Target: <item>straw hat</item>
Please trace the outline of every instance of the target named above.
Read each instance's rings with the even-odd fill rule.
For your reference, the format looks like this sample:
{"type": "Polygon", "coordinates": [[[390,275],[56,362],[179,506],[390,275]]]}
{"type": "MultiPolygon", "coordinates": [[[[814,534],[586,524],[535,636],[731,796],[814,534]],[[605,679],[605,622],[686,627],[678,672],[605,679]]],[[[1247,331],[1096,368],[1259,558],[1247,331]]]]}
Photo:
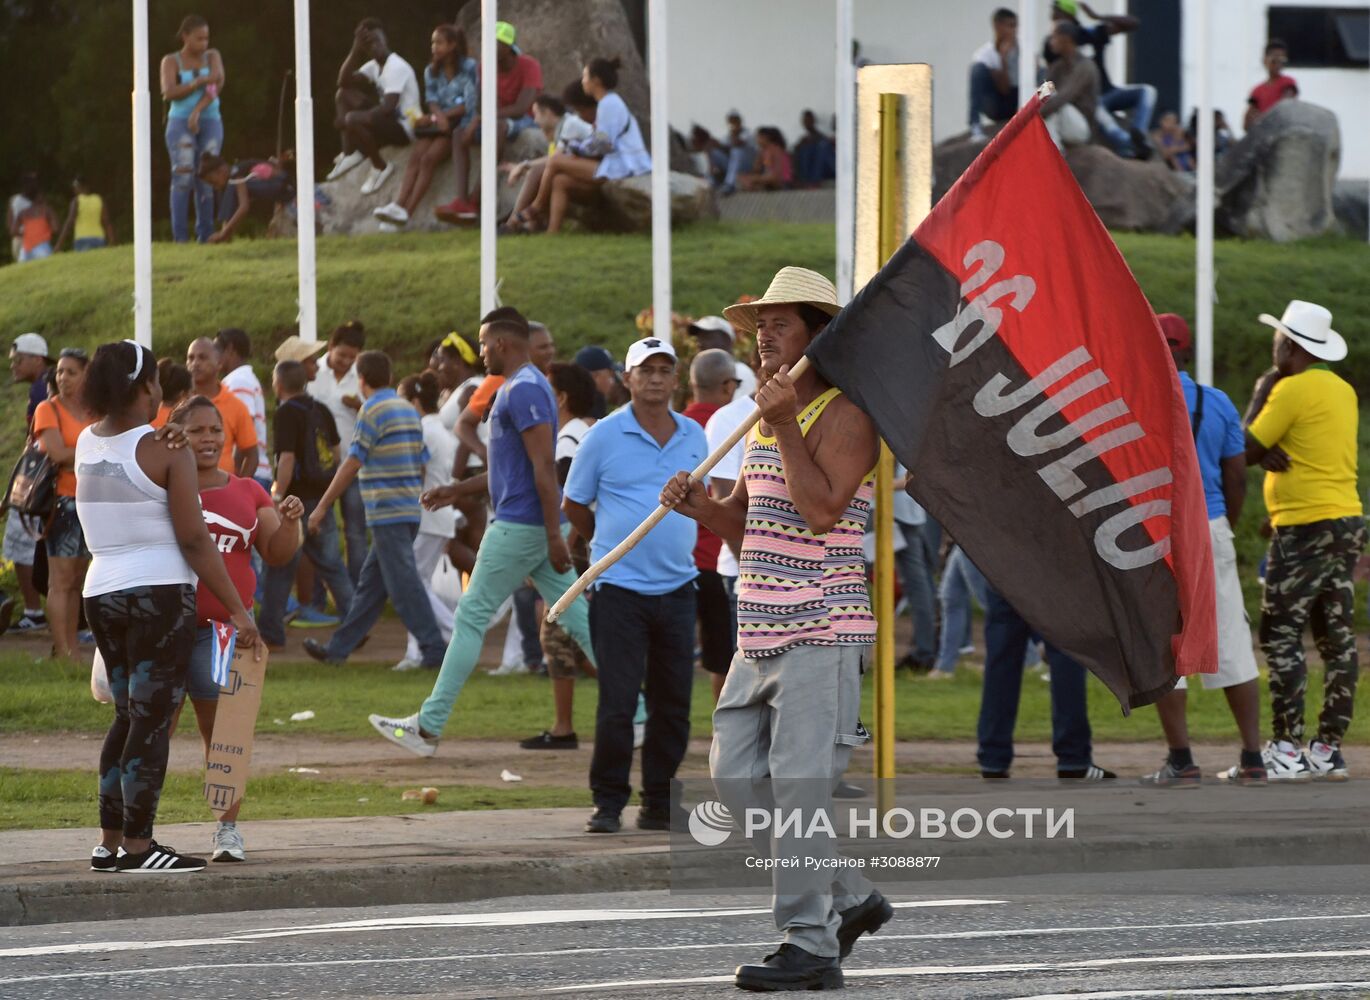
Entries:
{"type": "Polygon", "coordinates": [[[1347,357],[1348,347],[1341,335],[1331,329],[1332,314],[1325,307],[1301,300],[1291,300],[1279,320],[1269,314],[1260,314],[1259,321],[1271,326],[1292,339],[1313,356],[1325,361],[1339,361],[1347,357]]]}
{"type": "Polygon", "coordinates": [[[761,298],[750,302],[731,305],[723,310],[725,316],[739,331],[755,333],[758,307],[769,305],[792,304],[808,304],[833,316],[841,311],[834,285],[825,277],[817,272],[802,267],[788,266],[777,272],[766,292],[761,298]]]}
{"type": "Polygon", "coordinates": [[[283,341],[273,354],[277,362],[292,361],[302,362],[311,359],[327,347],[327,342],[323,341],[306,342],[297,335],[292,334],[283,341]]]}

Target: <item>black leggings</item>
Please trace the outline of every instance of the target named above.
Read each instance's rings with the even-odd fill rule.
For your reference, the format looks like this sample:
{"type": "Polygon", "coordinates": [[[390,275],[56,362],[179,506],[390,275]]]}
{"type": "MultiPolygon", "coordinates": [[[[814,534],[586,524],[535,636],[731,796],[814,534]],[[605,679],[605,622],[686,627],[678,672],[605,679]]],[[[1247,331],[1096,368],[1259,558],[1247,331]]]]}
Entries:
{"type": "Polygon", "coordinates": [[[116,714],[102,748],[99,771],[99,808],[101,829],[121,830],[128,839],[150,838],[166,771],[172,722],[182,699],[194,641],[195,587],[188,585],[161,585],[136,588],[85,598],[86,615],[105,663],[116,714]]]}

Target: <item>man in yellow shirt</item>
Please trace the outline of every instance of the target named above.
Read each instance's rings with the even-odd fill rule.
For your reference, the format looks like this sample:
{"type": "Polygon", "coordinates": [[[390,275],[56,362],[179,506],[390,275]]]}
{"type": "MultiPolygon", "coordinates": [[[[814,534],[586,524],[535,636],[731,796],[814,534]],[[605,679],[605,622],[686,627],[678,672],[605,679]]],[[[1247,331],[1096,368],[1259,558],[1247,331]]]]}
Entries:
{"type": "Polygon", "coordinates": [[[1344,780],[1349,776],[1339,748],[1352,716],[1358,666],[1353,625],[1354,595],[1352,572],[1367,538],[1356,482],[1358,406],[1355,390],[1325,364],[1346,357],[1346,341],[1331,328],[1331,313],[1320,305],[1294,300],[1280,319],[1262,313],[1260,320],[1274,328],[1274,368],[1257,383],[1246,426],[1246,463],[1265,467],[1264,498],[1273,529],[1263,594],[1259,640],[1269,666],[1274,733],[1262,754],[1271,780],[1325,779],[1344,780]],[[1302,637],[1305,624],[1310,624],[1325,667],[1324,701],[1315,738],[1302,750],[1307,669],[1302,637]]]}

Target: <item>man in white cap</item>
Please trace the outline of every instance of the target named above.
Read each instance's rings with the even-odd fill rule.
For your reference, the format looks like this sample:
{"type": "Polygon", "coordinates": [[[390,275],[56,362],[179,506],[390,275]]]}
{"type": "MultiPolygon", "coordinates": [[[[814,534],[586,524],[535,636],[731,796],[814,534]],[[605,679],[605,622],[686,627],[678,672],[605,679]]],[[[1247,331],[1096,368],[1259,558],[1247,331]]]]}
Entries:
{"type": "MultiPolygon", "coordinates": [[[[711,349],[721,349],[733,355],[736,339],[736,333],[731,323],[723,316],[711,315],[696,320],[687,327],[687,333],[695,338],[699,352],[711,349]]],[[[738,391],[740,396],[750,397],[755,393],[757,386],[755,375],[747,364],[741,361],[735,361],[739,384],[738,391]]]]}
{"type": "MultiPolygon", "coordinates": [[[[697,571],[693,555],[698,529],[685,518],[672,514],[599,578],[590,607],[599,694],[590,780],[595,810],[585,829],[592,833],[616,833],[621,827],[621,814],[631,795],[630,774],[633,752],[633,723],[639,692],[645,690],[647,715],[641,761],[641,805],[636,822],[640,829],[670,829],[671,782],[687,748],[694,663],[697,571]]],[[[624,540],[658,506],[659,484],[683,466],[693,468],[707,456],[705,433],[700,424],[670,409],[678,379],[676,354],[668,338],[647,338],[631,345],[626,356],[625,379],[632,401],[596,423],[584,437],[567,477],[563,509],[580,536],[590,539],[592,561],[597,561],[624,540]]]]}
{"type": "Polygon", "coordinates": [[[1331,328],[1332,314],[1322,306],[1294,299],[1279,319],[1263,313],[1259,320],[1275,328],[1273,349],[1274,369],[1258,381],[1246,424],[1246,461],[1265,468],[1264,498],[1273,531],[1264,584],[1259,639],[1269,667],[1274,736],[1262,752],[1270,780],[1347,780],[1348,770],[1339,748],[1352,717],[1358,665],[1355,643],[1353,570],[1367,538],[1357,487],[1358,404],[1355,390],[1327,366],[1346,357],[1346,341],[1331,328]],[[1325,667],[1323,706],[1315,738],[1302,749],[1307,668],[1303,644],[1304,625],[1310,625],[1325,667]]]}
{"type": "MultiPolygon", "coordinates": [[[[845,770],[853,748],[870,740],[859,719],[862,668],[875,638],[875,619],[867,593],[861,538],[871,507],[880,439],[870,419],[812,368],[793,379],[789,373],[839,308],[833,283],[811,270],[789,266],[778,272],[762,299],[728,307],[724,313],[739,329],[756,334],[764,382],[755,396],[762,420],[749,439],[733,495],[715,501],[683,471],[664,486],[660,501],[704,524],[736,548],[740,563],[738,586],[739,647],[715,711],[710,770],[718,795],[735,817],[770,796],[777,810],[797,810],[806,825],[820,813],[830,816],[830,792],[845,770]]],[[[821,836],[804,840],[785,834],[773,844],[775,858],[802,860],[797,869],[774,869],[774,915],[785,942],[761,963],[737,968],[737,986],[752,990],[835,989],[844,983],[840,963],[861,934],[875,931],[892,916],[892,908],[858,871],[833,864],[836,845],[821,836]]]]}
{"type": "MultiPolygon", "coordinates": [[[[6,522],[3,543],[3,557],[14,563],[24,606],[24,613],[14,627],[18,630],[27,632],[47,628],[47,623],[41,595],[34,585],[34,565],[37,554],[37,539],[40,526],[11,511],[6,522]]],[[[26,411],[26,425],[30,434],[37,406],[47,399],[46,376],[53,363],[45,337],[31,331],[16,338],[10,352],[10,367],[14,383],[30,383],[29,399],[26,411]]],[[[6,607],[5,615],[12,613],[12,608],[6,607]]]]}

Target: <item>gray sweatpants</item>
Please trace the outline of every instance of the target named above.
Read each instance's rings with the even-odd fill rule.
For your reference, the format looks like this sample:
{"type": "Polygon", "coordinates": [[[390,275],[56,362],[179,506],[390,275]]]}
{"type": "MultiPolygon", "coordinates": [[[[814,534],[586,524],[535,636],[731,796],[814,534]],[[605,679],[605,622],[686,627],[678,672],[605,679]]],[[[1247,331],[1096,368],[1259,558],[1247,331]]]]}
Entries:
{"type": "MultiPolygon", "coordinates": [[[[832,789],[845,771],[853,748],[870,740],[859,720],[862,670],[868,646],[799,645],[775,656],[757,659],[735,655],[714,713],[710,768],[717,793],[740,825],[748,808],[800,809],[806,817],[818,810],[830,810],[832,789]]],[[[787,942],[818,956],[837,957],[840,912],[863,902],[873,892],[870,882],[856,870],[832,867],[837,844],[826,836],[804,839],[789,834],[768,837],[756,846],[762,857],[812,859],[819,864],[773,870],[775,922],[787,942]]]]}

